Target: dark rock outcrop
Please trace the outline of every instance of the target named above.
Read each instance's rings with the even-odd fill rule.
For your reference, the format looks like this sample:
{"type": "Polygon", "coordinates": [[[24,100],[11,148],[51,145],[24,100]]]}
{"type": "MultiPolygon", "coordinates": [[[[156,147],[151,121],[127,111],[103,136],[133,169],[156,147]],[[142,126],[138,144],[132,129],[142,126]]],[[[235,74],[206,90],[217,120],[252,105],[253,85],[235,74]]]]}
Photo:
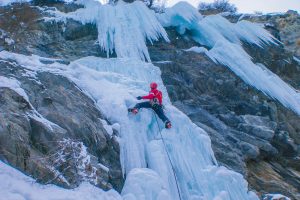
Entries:
{"type": "Polygon", "coordinates": [[[74,60],[86,56],[95,56],[106,57],[106,53],[102,51],[100,47],[96,44],[97,36],[97,30],[95,25],[87,25],[83,26],[78,22],[72,20],[68,20],[67,23],[57,23],[50,21],[45,21],[42,17],[48,17],[49,14],[41,12],[41,10],[28,4],[17,4],[9,8],[0,7],[0,13],[4,13],[0,17],[0,42],[0,46],[4,50],[11,51],[27,55],[33,54],[45,57],[49,57],[69,60],[74,60]]]}

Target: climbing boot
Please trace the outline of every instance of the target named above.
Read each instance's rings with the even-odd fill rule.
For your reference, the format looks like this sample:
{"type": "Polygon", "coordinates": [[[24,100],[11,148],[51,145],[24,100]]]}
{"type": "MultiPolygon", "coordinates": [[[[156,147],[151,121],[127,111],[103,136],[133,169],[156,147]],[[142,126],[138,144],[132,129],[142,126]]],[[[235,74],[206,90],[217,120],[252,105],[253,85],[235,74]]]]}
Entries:
{"type": "Polygon", "coordinates": [[[130,108],[129,107],[128,112],[135,114],[139,113],[138,112],[138,109],[136,108],[130,108]]]}
{"type": "Polygon", "coordinates": [[[172,126],[171,122],[169,121],[168,120],[165,124],[165,128],[170,129],[172,126]]]}

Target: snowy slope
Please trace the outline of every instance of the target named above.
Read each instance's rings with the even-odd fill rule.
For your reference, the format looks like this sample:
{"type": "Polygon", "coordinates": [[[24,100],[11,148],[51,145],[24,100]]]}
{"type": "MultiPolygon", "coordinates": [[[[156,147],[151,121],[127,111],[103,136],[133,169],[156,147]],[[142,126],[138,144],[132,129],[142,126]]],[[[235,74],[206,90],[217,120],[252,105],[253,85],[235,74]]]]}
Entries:
{"type": "MultiPolygon", "coordinates": [[[[165,88],[160,77],[160,70],[152,64],[133,59],[107,59],[92,57],[83,58],[66,65],[56,63],[48,65],[42,64],[39,57],[35,56],[28,57],[3,51],[0,54],[0,58],[15,60],[24,67],[34,70],[47,70],[64,75],[71,79],[93,99],[106,117],[113,123],[118,123],[120,127],[121,161],[126,177],[126,182],[122,194],[124,199],[179,199],[175,182],[175,178],[164,147],[158,133],[158,125],[152,112],[148,110],[142,110],[138,116],[127,115],[127,107],[132,106],[137,102],[135,96],[147,93],[149,83],[154,80],[158,82],[165,97],[164,102],[167,113],[174,125],[171,130],[163,129],[162,134],[166,143],[166,149],[170,155],[178,181],[181,195],[183,199],[257,199],[256,195],[247,192],[247,183],[241,175],[225,168],[216,166],[216,162],[210,144],[210,139],[204,131],[191,122],[187,116],[171,105],[165,88]]],[[[162,128],[162,124],[159,120],[159,126],[162,128]]]]}
{"type": "Polygon", "coordinates": [[[0,163],[0,200],[91,200],[95,199],[108,200],[122,200],[121,196],[115,191],[111,190],[107,192],[105,192],[97,187],[93,186],[88,183],[84,183],[76,189],[72,190],[67,190],[54,185],[46,185],[46,186],[36,183],[36,181],[30,177],[26,176],[19,171],[4,163],[1,160],[0,163]]]}

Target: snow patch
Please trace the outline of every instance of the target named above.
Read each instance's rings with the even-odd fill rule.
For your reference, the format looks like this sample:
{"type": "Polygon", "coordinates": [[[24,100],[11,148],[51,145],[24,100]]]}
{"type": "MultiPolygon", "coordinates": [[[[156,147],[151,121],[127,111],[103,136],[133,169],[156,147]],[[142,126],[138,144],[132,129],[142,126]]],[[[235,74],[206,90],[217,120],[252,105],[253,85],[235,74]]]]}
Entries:
{"type": "Polygon", "coordinates": [[[15,41],[13,39],[9,38],[5,38],[5,40],[4,40],[6,44],[11,45],[15,43],[15,41]]]}
{"type": "Polygon", "coordinates": [[[21,87],[21,83],[17,80],[13,78],[9,78],[2,76],[0,76],[0,87],[5,87],[15,91],[16,92],[21,96],[27,101],[29,102],[29,99],[26,93],[21,87]]]}
{"type": "Polygon", "coordinates": [[[19,171],[4,163],[0,160],[0,180],[6,180],[0,182],[0,199],[11,200],[65,200],[69,199],[76,200],[97,200],[101,199],[106,200],[122,200],[121,196],[114,190],[110,190],[106,192],[88,183],[82,183],[78,188],[70,190],[59,187],[51,184],[47,185],[42,185],[38,183],[32,178],[23,174],[19,171]]]}
{"type": "Polygon", "coordinates": [[[151,63],[158,64],[169,64],[173,62],[171,61],[156,61],[151,63]]]}
{"type": "Polygon", "coordinates": [[[198,53],[207,53],[208,51],[206,48],[202,47],[191,47],[190,49],[184,50],[189,52],[190,51],[198,53]]]}

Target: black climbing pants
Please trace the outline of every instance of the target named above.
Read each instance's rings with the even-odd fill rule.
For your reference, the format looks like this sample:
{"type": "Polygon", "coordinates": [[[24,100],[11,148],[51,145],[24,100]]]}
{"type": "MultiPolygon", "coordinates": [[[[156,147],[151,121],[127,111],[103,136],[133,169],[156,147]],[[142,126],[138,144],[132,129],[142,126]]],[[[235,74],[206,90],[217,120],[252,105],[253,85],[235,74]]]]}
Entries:
{"type": "Polygon", "coordinates": [[[165,116],[162,105],[157,105],[157,104],[152,106],[150,103],[151,102],[142,102],[137,104],[133,107],[138,109],[143,108],[152,108],[161,120],[165,123],[165,122],[169,122],[169,119],[165,116]]]}

